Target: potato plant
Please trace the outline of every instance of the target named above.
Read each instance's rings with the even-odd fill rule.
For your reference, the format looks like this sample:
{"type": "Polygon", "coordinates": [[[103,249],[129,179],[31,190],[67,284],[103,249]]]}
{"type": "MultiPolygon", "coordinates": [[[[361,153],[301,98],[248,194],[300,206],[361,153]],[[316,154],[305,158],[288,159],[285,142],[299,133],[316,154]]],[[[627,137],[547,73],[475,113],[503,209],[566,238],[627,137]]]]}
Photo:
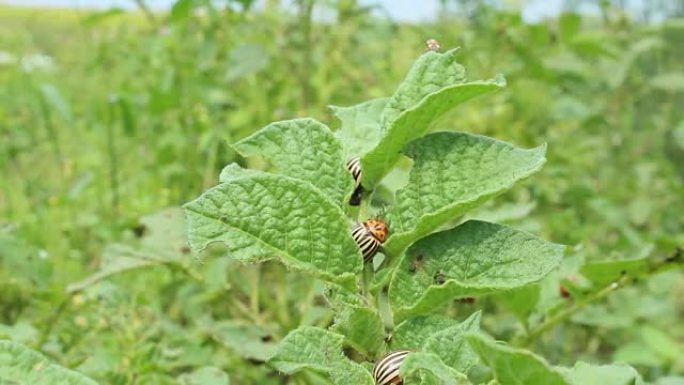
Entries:
{"type": "Polygon", "coordinates": [[[229,257],[248,264],[272,259],[326,282],[325,296],[336,316],[329,328],[302,326],[287,334],[267,364],[287,375],[307,370],[323,374],[331,384],[368,385],[401,379],[407,384],[472,384],[481,380],[502,384],[639,384],[640,378],[628,365],[593,366],[580,362],[573,368],[556,367],[530,352],[495,342],[480,330],[481,310],[460,321],[439,313],[445,304],[458,300],[530,289],[530,295],[519,298],[515,307],[526,308],[535,302],[534,285],[560,266],[565,247],[510,227],[473,219],[463,220],[466,213],[538,171],[545,162],[545,144],[527,150],[492,138],[460,132],[429,132],[430,127],[449,111],[472,98],[503,88],[506,83],[501,75],[487,81],[468,81],[453,49],[443,53],[429,51],[420,56],[392,96],[347,107],[332,107],[342,126],[336,132],[312,118],[274,122],[232,146],[245,157],[259,156],[270,165],[267,171],[243,168],[233,163],[222,171],[219,184],[186,205],[190,248],[198,252],[217,241],[225,245],[229,257]],[[353,224],[371,219],[383,220],[391,233],[382,246],[382,252],[366,265],[351,232],[353,224]],[[410,349],[395,377],[384,380],[373,377],[369,368],[389,351],[410,349]],[[373,192],[384,189],[383,180],[406,156],[412,160],[408,181],[386,200],[373,192]],[[356,184],[345,163],[358,155],[361,167],[360,183],[364,192],[358,209],[349,205],[356,184]]]}
{"type": "MultiPolygon", "coordinates": [[[[95,384],[69,367],[113,385],[368,384],[394,382],[436,384],[641,384],[633,368],[608,362],[629,361],[654,385],[679,385],[684,366],[681,344],[681,273],[663,271],[682,265],[681,176],[682,142],[680,52],[681,23],[655,28],[626,24],[595,27],[592,19],[564,13],[554,24],[529,25],[518,14],[485,8],[473,23],[455,23],[450,17],[430,25],[430,33],[472,48],[459,59],[488,76],[497,69],[514,81],[503,93],[503,76],[487,81],[467,81],[454,51],[423,53],[393,96],[331,110],[342,126],[334,131],[312,118],[279,121],[234,144],[269,121],[320,112],[330,99],[339,104],[389,93],[415,53],[419,32],[411,25],[388,26],[346,1],[339,2],[340,21],[332,25],[311,23],[311,9],[303,6],[295,19],[273,11],[265,15],[214,10],[207,15],[191,12],[193,2],[181,0],[172,12],[168,30],[153,17],[144,33],[128,28],[131,18],[116,22],[118,32],[92,24],[121,14],[104,12],[60,35],[46,22],[34,22],[54,46],[57,62],[78,64],[49,75],[0,69],[4,84],[0,109],[2,170],[0,241],[0,384],[95,384]],[[215,183],[220,167],[238,158],[220,173],[220,184],[186,206],[190,244],[205,262],[191,258],[182,213],[177,207],[149,214],[188,201],[215,183]],[[372,220],[389,228],[387,239],[364,227],[372,220]],[[530,181],[518,183],[540,170],[547,156],[544,141],[549,142],[548,165],[530,181]],[[487,92],[494,94],[460,109],[459,104],[487,92]],[[351,159],[358,159],[358,175],[346,169],[351,159]],[[513,144],[455,129],[502,138],[513,144]]],[[[22,31],[19,19],[0,30],[22,31]]]]}

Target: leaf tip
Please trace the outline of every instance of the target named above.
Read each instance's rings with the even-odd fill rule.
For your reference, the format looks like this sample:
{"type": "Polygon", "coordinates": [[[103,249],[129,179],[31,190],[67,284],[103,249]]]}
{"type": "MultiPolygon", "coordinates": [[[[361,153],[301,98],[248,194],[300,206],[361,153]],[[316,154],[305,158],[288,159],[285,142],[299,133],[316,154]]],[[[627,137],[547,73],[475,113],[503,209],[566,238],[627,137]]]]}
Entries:
{"type": "Polygon", "coordinates": [[[445,54],[450,55],[454,55],[461,51],[461,47],[453,47],[455,48],[450,49],[445,52],[445,54]]]}

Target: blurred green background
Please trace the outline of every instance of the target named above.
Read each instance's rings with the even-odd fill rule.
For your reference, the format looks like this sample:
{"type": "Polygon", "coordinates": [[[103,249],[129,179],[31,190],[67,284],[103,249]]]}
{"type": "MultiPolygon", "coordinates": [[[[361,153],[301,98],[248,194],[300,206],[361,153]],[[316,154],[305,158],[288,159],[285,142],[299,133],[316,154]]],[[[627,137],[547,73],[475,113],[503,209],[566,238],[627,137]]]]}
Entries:
{"type": "MultiPolygon", "coordinates": [[[[600,13],[589,15],[572,12],[586,2],[566,2],[565,12],[541,22],[524,22],[518,6],[491,6],[479,1],[442,1],[435,19],[410,23],[390,19],[381,8],[365,6],[354,0],[299,0],[287,5],[271,0],[255,7],[250,0],[217,2],[180,0],[167,12],[147,8],[142,0],[134,11],[0,7],[0,338],[22,342],[107,384],[188,384],[186,374],[207,364],[222,367],[236,384],[325,384],[310,374],[282,378],[260,363],[278,339],[300,324],[328,325],[332,316],[320,297],[321,286],[275,264],[239,266],[222,257],[196,262],[185,245],[181,213],[175,209],[217,182],[220,169],[231,161],[248,165],[227,145],[276,120],[311,116],[335,127],[328,105],[350,105],[392,93],[429,38],[438,38],[443,48],[461,47],[460,58],[474,81],[503,73],[509,82],[504,91],[472,101],[443,119],[437,128],[490,135],[526,148],[548,142],[547,165],[537,175],[474,214],[478,217],[514,225],[569,247],[564,266],[552,279],[532,318],[570,302],[557,292],[558,282],[582,290],[578,267],[587,261],[615,258],[644,259],[667,258],[684,242],[684,1],[654,1],[639,14],[628,13],[623,1],[594,1],[600,13]]],[[[569,365],[580,359],[596,363],[620,361],[635,365],[648,381],[659,384],[684,384],[684,273],[668,270],[649,277],[582,311],[529,346],[552,362],[569,365]]],[[[484,329],[506,341],[520,328],[513,315],[494,298],[471,304],[452,305],[448,310],[458,317],[484,307],[484,329]]]]}

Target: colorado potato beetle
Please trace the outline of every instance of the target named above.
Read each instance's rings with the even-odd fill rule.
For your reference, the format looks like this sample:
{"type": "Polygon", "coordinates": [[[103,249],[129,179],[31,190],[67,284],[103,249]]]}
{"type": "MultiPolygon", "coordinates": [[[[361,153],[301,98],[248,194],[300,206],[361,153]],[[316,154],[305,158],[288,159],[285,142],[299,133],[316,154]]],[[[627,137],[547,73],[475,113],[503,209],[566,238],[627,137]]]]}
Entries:
{"type": "Polygon", "coordinates": [[[385,241],[389,233],[386,223],[377,219],[371,219],[356,225],[352,230],[352,236],[358,246],[361,250],[365,262],[370,262],[380,247],[385,241]]]}
{"type": "Polygon", "coordinates": [[[363,187],[361,185],[361,177],[362,175],[360,157],[355,157],[346,162],[346,167],[351,173],[355,183],[355,189],[351,196],[349,204],[353,206],[358,206],[361,201],[363,191],[363,187]]]}
{"type": "Polygon", "coordinates": [[[400,368],[405,358],[411,351],[406,350],[399,350],[390,353],[376,363],[373,370],[373,375],[376,385],[387,385],[391,384],[395,385],[399,385],[403,384],[403,380],[400,376],[400,368]]]}

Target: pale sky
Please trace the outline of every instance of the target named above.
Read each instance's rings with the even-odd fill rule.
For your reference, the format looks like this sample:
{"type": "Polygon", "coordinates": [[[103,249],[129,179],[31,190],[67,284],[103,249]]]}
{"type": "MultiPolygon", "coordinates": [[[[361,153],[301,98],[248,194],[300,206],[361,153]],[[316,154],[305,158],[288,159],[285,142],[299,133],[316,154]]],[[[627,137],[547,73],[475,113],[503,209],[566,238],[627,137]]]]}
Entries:
{"type": "MultiPolygon", "coordinates": [[[[359,0],[362,4],[367,5],[376,4],[381,6],[389,16],[396,20],[415,21],[430,20],[437,14],[439,0],[359,0]]],[[[105,8],[114,7],[135,8],[134,0],[0,0],[0,3],[16,5],[35,6],[52,6],[88,8],[105,8]]],[[[524,4],[522,8],[523,18],[529,22],[536,22],[557,15],[563,8],[563,0],[518,0],[514,1],[503,1],[503,3],[515,3],[524,4]]],[[[159,9],[168,8],[175,0],[145,0],[150,7],[159,9]]],[[[580,10],[587,13],[598,13],[597,5],[585,2],[580,10]]],[[[645,0],[631,0],[627,2],[634,9],[638,10],[645,0]]]]}

